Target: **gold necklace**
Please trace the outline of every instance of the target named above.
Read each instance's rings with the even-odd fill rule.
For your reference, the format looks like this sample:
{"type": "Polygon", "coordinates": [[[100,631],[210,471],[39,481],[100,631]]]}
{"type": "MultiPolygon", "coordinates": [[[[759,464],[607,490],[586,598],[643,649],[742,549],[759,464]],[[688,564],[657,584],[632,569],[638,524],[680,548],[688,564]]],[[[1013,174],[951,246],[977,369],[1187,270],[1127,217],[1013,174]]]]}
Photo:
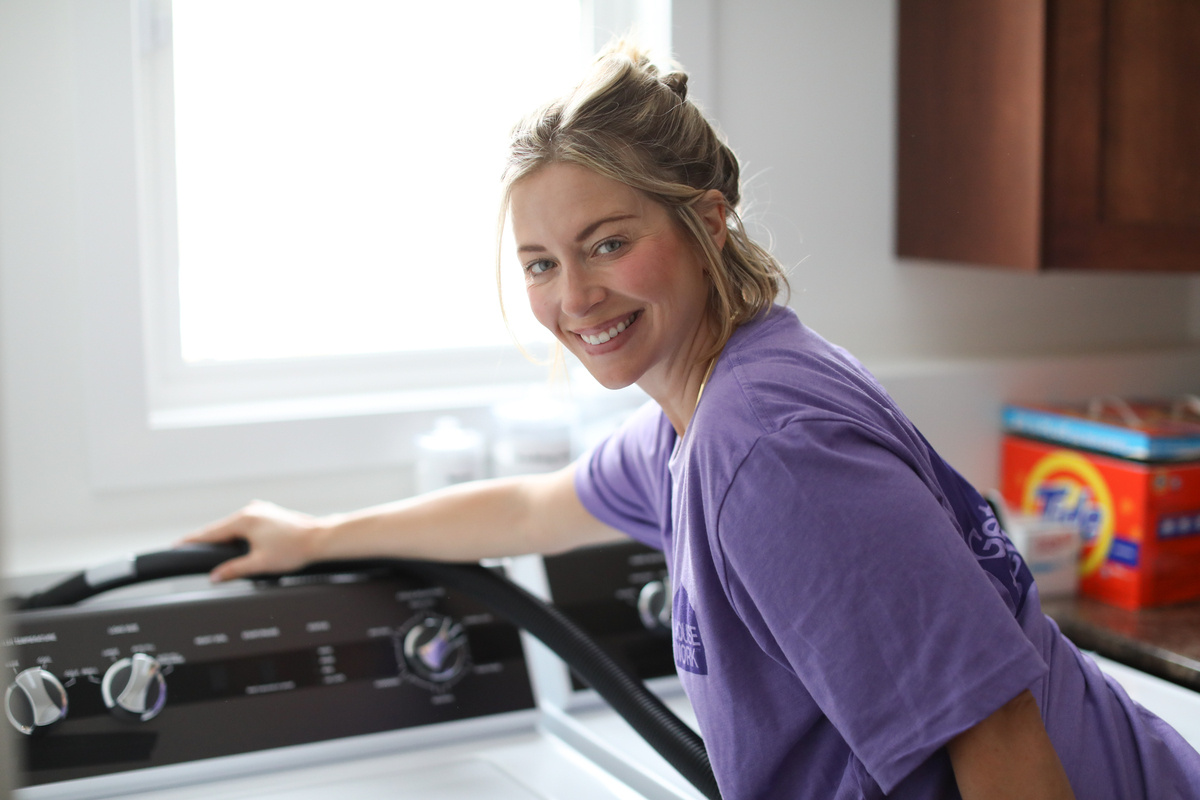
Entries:
{"type": "Polygon", "coordinates": [[[697,407],[713,371],[720,354],[718,351],[718,354],[712,357],[702,380],[696,402],[697,407]]]}

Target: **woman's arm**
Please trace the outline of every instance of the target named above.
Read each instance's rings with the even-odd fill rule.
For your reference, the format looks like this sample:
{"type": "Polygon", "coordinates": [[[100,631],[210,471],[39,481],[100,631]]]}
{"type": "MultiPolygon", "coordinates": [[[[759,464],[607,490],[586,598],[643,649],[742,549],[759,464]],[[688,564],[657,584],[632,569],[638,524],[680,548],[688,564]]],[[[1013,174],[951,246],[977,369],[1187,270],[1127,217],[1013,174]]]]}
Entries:
{"type": "Polygon", "coordinates": [[[959,790],[964,800],[995,800],[1002,798],[1029,800],[1074,800],[1074,795],[1062,765],[1046,731],[1035,699],[1029,690],[1025,690],[981,722],[950,741],[947,746],[959,790]]]}
{"type": "Polygon", "coordinates": [[[583,506],[575,492],[573,464],[555,473],[465,483],[420,496],[345,514],[315,517],[258,500],[231,516],[188,536],[187,542],[219,542],[244,537],[252,548],[247,555],[224,563],[211,573],[214,580],[226,580],[252,574],[291,571],[312,561],[380,557],[401,557],[451,561],[472,561],[487,557],[561,551],[577,546],[622,538],[622,533],[598,521],[583,506]]]}

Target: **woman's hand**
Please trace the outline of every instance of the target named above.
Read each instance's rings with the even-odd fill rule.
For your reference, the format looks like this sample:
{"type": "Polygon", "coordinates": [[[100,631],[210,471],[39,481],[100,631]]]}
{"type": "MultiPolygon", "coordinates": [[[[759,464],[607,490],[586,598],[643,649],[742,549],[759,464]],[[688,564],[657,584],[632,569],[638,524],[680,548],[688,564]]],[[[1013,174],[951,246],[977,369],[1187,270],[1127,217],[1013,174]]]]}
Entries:
{"type": "Polygon", "coordinates": [[[318,541],[329,526],[319,518],[284,508],[268,502],[256,500],[241,510],[186,537],[183,543],[219,543],[239,539],[247,540],[250,550],[246,555],[226,561],[209,573],[212,581],[223,581],[255,574],[291,572],[315,559],[318,541]]]}

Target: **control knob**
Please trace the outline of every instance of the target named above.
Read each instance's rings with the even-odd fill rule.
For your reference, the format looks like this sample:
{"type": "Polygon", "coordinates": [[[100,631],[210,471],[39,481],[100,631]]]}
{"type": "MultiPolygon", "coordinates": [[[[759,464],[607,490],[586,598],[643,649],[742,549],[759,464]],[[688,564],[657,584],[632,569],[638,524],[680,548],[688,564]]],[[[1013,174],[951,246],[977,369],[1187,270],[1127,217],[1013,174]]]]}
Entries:
{"type": "Polygon", "coordinates": [[[470,662],[467,638],[462,624],[447,616],[436,614],[428,614],[413,620],[400,636],[403,663],[414,677],[443,687],[463,676],[470,662]]]}
{"type": "Polygon", "coordinates": [[[637,607],[642,623],[647,630],[657,633],[670,634],[672,627],[672,616],[670,584],[669,577],[664,579],[651,581],[643,586],[638,596],[637,607]]]}
{"type": "Polygon", "coordinates": [[[154,658],[142,653],[136,653],[130,657],[119,660],[110,666],[102,679],[101,694],[106,707],[117,717],[139,721],[147,721],[156,716],[165,705],[167,693],[165,680],[162,674],[160,663],[154,658]]]}
{"type": "Polygon", "coordinates": [[[20,672],[5,693],[5,709],[8,720],[19,732],[28,735],[52,725],[65,717],[68,709],[68,700],[65,687],[52,673],[41,667],[33,667],[20,672]]]}

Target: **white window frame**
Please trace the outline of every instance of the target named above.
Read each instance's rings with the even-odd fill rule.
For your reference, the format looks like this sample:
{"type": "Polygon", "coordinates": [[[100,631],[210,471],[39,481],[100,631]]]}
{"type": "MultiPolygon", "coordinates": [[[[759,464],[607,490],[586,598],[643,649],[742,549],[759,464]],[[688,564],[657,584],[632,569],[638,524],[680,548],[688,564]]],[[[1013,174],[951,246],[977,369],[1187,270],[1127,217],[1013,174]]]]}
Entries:
{"type": "MultiPolygon", "coordinates": [[[[174,186],[155,182],[150,161],[163,158],[172,133],[146,114],[147,93],[170,94],[169,75],[153,63],[169,31],[154,12],[160,0],[76,0],[75,7],[79,135],[78,238],[85,307],[85,376],[90,478],[94,488],[106,490],[379,468],[413,460],[412,439],[445,410],[454,410],[470,424],[486,427],[488,407],[546,382],[546,368],[530,362],[513,347],[456,353],[451,367],[443,351],[249,363],[185,365],[179,357],[178,318],[163,309],[177,308],[174,259],[163,256],[174,246],[174,186]]],[[[587,0],[584,31],[598,47],[645,2],[653,13],[674,13],[673,32],[687,32],[692,95],[706,97],[712,84],[713,0],[645,0],[587,0]]]]}

